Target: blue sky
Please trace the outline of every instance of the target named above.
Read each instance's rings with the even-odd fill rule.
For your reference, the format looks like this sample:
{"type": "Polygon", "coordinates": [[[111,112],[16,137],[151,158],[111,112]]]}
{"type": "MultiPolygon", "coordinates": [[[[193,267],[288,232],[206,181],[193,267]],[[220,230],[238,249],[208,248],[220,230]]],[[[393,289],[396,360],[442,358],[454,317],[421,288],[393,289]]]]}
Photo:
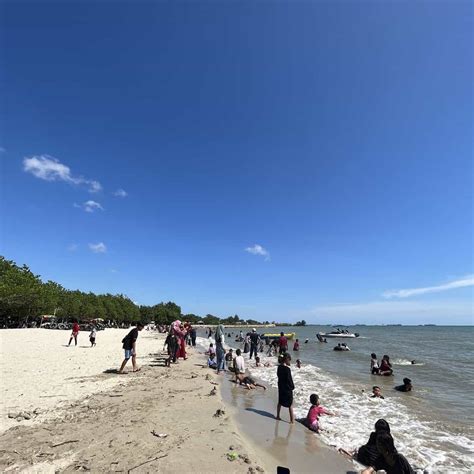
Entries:
{"type": "Polygon", "coordinates": [[[294,321],[303,318],[312,322],[472,323],[473,279],[472,250],[472,154],[473,82],[472,9],[469,2],[221,2],[32,2],[5,2],[2,7],[4,47],[1,58],[5,113],[2,121],[1,254],[27,265],[44,278],[87,291],[124,293],[142,305],[173,299],[187,312],[294,321]]]}

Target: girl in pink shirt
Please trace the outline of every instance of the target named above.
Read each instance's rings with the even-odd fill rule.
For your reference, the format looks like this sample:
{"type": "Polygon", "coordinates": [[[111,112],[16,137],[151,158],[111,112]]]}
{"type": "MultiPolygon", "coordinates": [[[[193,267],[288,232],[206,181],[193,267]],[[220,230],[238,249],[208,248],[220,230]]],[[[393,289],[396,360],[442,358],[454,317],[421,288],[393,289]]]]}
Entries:
{"type": "Polygon", "coordinates": [[[306,424],[309,429],[316,432],[320,432],[319,421],[319,416],[323,414],[334,416],[335,414],[326,410],[324,407],[320,406],[319,401],[319,396],[315,394],[311,394],[310,399],[311,406],[308,412],[306,420],[306,424]]]}

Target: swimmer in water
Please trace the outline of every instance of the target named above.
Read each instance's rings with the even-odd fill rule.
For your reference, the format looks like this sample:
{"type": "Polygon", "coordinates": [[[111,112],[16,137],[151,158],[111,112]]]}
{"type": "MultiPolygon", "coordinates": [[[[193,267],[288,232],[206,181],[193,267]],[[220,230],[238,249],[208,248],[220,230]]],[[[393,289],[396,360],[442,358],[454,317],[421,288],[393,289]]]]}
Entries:
{"type": "Polygon", "coordinates": [[[305,342],[305,344],[309,342],[309,339],[306,339],[305,342]]]}
{"type": "Polygon", "coordinates": [[[384,399],[384,397],[382,394],[380,387],[376,386],[373,386],[373,390],[372,391],[373,395],[369,398],[377,398],[384,399]]]}
{"type": "Polygon", "coordinates": [[[408,378],[404,378],[403,381],[403,385],[397,386],[395,388],[394,386],[395,390],[402,392],[407,392],[412,391],[412,384],[410,379],[408,378]]]}
{"type": "Polygon", "coordinates": [[[301,368],[301,363],[300,359],[297,359],[296,362],[296,366],[297,368],[301,368]]]}

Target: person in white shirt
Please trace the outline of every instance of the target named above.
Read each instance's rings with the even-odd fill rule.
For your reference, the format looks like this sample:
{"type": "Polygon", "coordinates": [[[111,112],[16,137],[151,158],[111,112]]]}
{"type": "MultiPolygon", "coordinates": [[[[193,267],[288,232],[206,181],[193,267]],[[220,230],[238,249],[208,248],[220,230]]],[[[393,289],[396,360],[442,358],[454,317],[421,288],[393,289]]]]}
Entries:
{"type": "Polygon", "coordinates": [[[240,374],[244,374],[246,369],[245,366],[245,362],[240,349],[237,349],[236,352],[236,358],[235,356],[233,363],[234,367],[234,371],[236,378],[236,382],[238,379],[238,375],[240,374]]]}

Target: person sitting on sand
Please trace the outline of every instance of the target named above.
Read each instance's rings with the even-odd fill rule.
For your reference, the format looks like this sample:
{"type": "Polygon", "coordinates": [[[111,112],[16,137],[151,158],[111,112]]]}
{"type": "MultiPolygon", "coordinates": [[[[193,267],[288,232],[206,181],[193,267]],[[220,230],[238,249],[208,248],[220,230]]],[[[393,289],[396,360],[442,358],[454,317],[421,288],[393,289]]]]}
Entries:
{"type": "Polygon", "coordinates": [[[254,388],[260,387],[266,390],[265,386],[256,382],[253,378],[249,376],[245,376],[244,374],[240,374],[237,378],[237,379],[240,384],[241,385],[245,385],[247,389],[251,390],[252,389],[256,389],[254,388]]]}
{"type": "Polygon", "coordinates": [[[293,399],[293,395],[294,385],[291,373],[290,365],[291,363],[291,357],[287,352],[279,357],[279,365],[277,369],[278,385],[278,402],[276,419],[281,420],[280,416],[281,406],[285,407],[289,409],[290,423],[294,424],[293,399]]]}
{"type": "Polygon", "coordinates": [[[213,353],[212,352],[209,356],[208,361],[208,367],[214,369],[218,368],[217,367],[217,363],[215,358],[215,354],[213,353]]]}
{"type": "Polygon", "coordinates": [[[370,398],[377,398],[384,399],[384,397],[382,394],[381,390],[379,386],[373,386],[372,395],[370,398]]]}
{"type": "Polygon", "coordinates": [[[225,361],[227,364],[228,366],[233,360],[233,350],[231,347],[225,356],[225,361]]]}
{"type": "Polygon", "coordinates": [[[326,415],[335,416],[335,414],[329,411],[325,408],[320,405],[319,398],[318,394],[310,394],[310,400],[311,406],[309,410],[305,421],[305,425],[311,430],[317,432],[321,431],[319,424],[319,419],[320,415],[324,414],[326,415]]]}
{"type": "Polygon", "coordinates": [[[338,449],[340,453],[350,456],[358,462],[366,466],[371,466],[375,465],[380,455],[379,451],[377,450],[376,441],[377,436],[381,433],[384,432],[390,433],[390,427],[388,422],[383,419],[379,419],[375,424],[375,430],[370,434],[368,442],[353,452],[349,452],[342,448],[338,449]]]}
{"type": "Polygon", "coordinates": [[[210,343],[210,345],[208,351],[206,351],[206,354],[210,355],[213,354],[215,355],[216,353],[213,343],[210,343]]]}
{"type": "Polygon", "coordinates": [[[412,391],[412,384],[410,379],[408,378],[404,378],[403,381],[403,385],[400,385],[395,387],[394,386],[395,390],[402,392],[407,392],[412,391]]]}
{"type": "Polygon", "coordinates": [[[372,352],[371,357],[370,368],[372,376],[373,375],[377,375],[379,372],[379,365],[376,354],[372,352]]]}
{"type": "Polygon", "coordinates": [[[299,341],[300,340],[296,339],[293,347],[293,351],[299,351],[300,346],[299,341]]]}
{"type": "Polygon", "coordinates": [[[379,370],[379,375],[385,376],[389,376],[393,375],[393,371],[391,363],[388,355],[384,355],[381,362],[379,370]]]}
{"type": "Polygon", "coordinates": [[[362,471],[362,474],[373,474],[381,470],[385,471],[388,474],[415,474],[415,472],[406,458],[398,452],[394,445],[394,440],[390,433],[386,432],[382,432],[376,436],[376,445],[379,455],[379,456],[373,465],[362,471]]]}
{"type": "Polygon", "coordinates": [[[144,328],[144,323],[139,322],[125,337],[122,341],[125,353],[125,357],[118,372],[119,374],[123,374],[125,366],[130,358],[132,358],[132,364],[133,372],[136,372],[140,370],[136,363],[136,342],[138,337],[138,333],[144,328]]]}
{"type": "Polygon", "coordinates": [[[75,346],[77,346],[77,341],[78,335],[80,331],[80,327],[77,321],[77,320],[73,323],[71,336],[68,344],[68,348],[70,346],[73,339],[74,339],[75,343],[75,346]]]}
{"type": "Polygon", "coordinates": [[[97,346],[96,345],[96,338],[97,330],[95,326],[93,324],[91,331],[89,338],[89,339],[91,343],[91,347],[97,346]]]}

